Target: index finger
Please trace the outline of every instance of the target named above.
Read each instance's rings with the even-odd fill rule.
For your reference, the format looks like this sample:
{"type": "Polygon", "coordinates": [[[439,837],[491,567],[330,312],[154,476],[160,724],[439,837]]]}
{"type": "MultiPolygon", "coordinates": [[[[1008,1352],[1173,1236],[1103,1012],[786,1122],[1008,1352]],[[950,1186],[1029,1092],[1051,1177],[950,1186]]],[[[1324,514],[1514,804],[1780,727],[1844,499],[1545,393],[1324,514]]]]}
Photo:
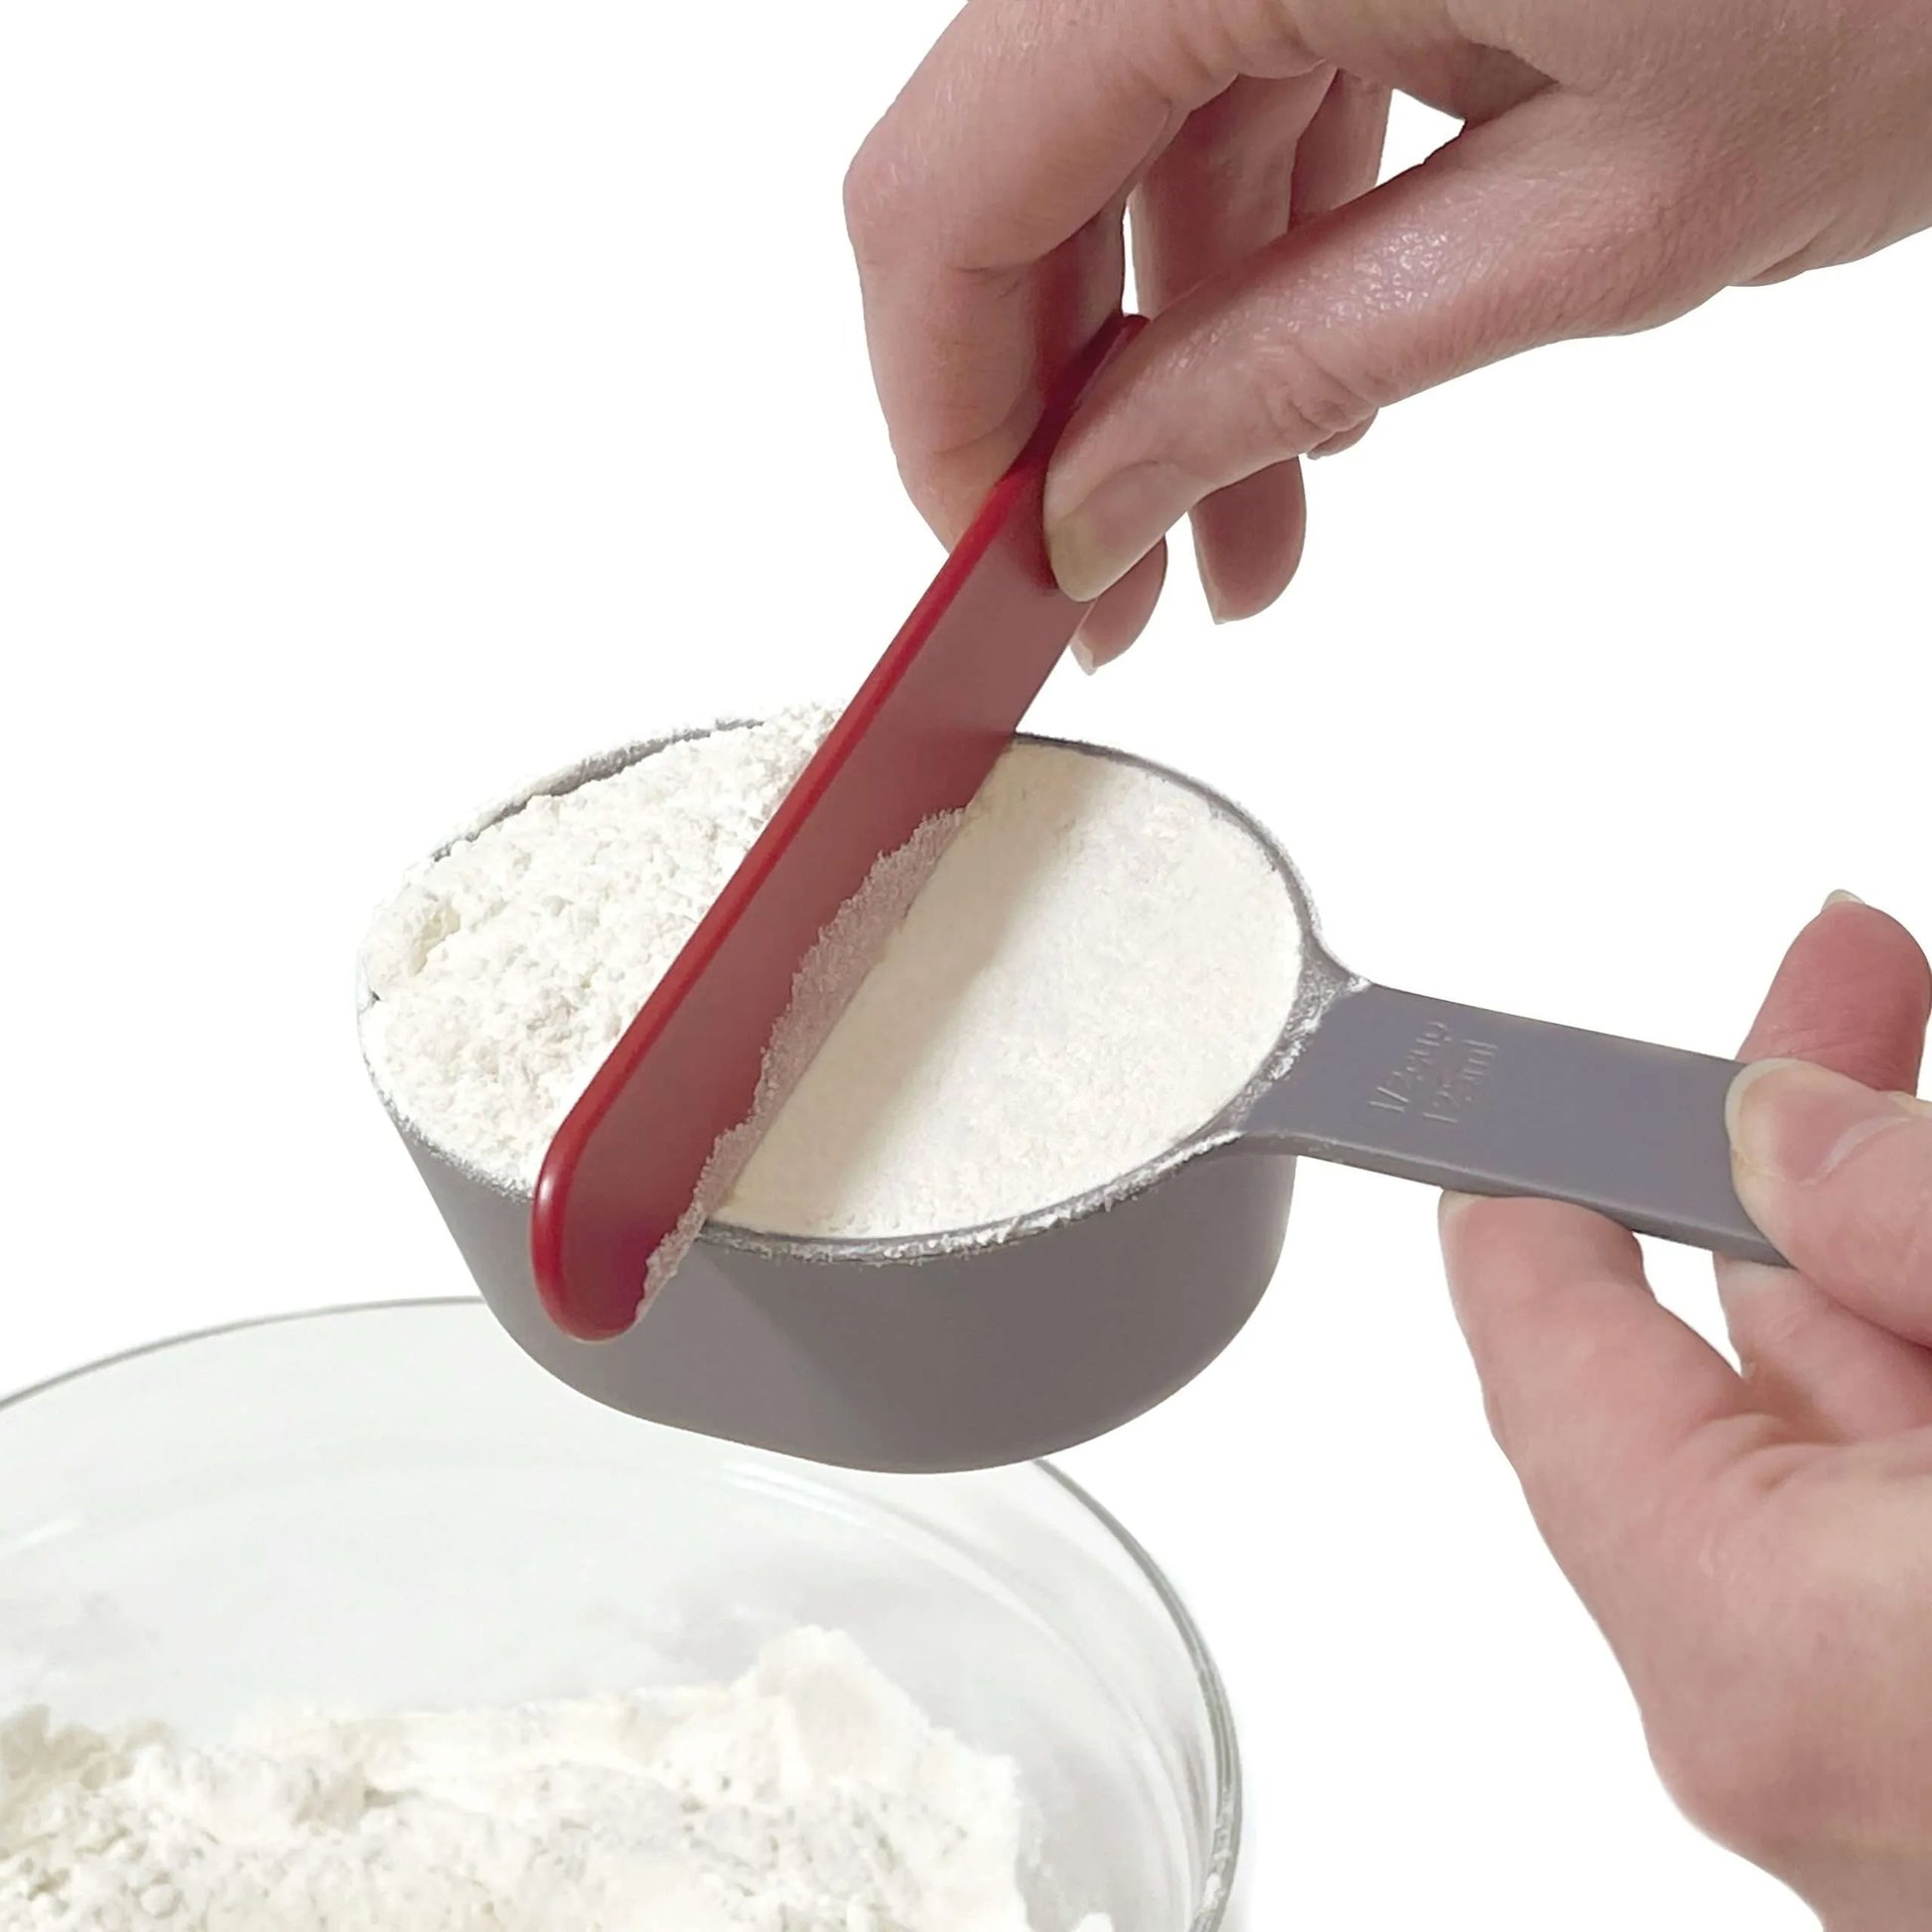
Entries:
{"type": "Polygon", "coordinates": [[[875,374],[908,489],[941,536],[951,541],[1032,429],[1047,386],[1118,305],[1125,275],[1121,220],[1130,191],[1187,118],[1242,76],[1282,79],[1335,65],[1467,117],[1484,118],[1520,96],[1534,63],[1509,51],[1524,31],[1518,0],[969,0],[860,151],[846,182],[847,218],[859,264],[875,374]]]}
{"type": "Polygon", "coordinates": [[[1184,91],[1178,100],[1127,56],[1130,6],[1088,19],[1086,9],[977,0],[957,17],[861,150],[845,182],[847,222],[858,263],[874,373],[904,482],[922,513],[949,544],[1028,438],[1053,377],[1119,306],[1126,274],[1122,214],[1132,184],[1166,145],[1196,96],[1184,91]]]}
{"type": "Polygon", "coordinates": [[[921,509],[949,540],[1024,442],[1052,378],[1120,303],[1125,267],[1121,222],[1128,193],[1188,116],[1246,72],[1283,77],[1324,65],[1296,36],[1285,9],[1240,9],[1216,0],[970,0],[863,147],[846,182],[847,218],[860,268],[875,374],[905,480],[921,509]]]}

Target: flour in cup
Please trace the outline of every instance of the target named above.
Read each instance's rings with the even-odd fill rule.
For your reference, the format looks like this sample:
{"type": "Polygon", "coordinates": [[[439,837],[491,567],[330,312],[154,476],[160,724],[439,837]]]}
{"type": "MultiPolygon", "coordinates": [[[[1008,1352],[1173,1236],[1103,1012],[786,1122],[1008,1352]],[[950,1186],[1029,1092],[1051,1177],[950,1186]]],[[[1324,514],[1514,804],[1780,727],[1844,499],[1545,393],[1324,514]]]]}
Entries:
{"type": "MultiPolygon", "coordinates": [[[[1269,1059],[1294,1006],[1301,968],[1300,927],[1288,890],[1260,842],[1190,788],[1137,765],[1071,748],[1020,743],[1002,758],[910,910],[717,1211],[723,1221],[776,1233],[887,1239],[998,1223],[1079,1196],[1166,1153],[1220,1113],[1269,1059]]],[[[512,1188],[530,1188],[556,1126],[675,956],[830,725],[831,713],[805,710],[670,745],[616,775],[533,801],[419,870],[375,920],[363,949],[363,1048],[378,1084],[400,1116],[437,1149],[512,1188]]]]}

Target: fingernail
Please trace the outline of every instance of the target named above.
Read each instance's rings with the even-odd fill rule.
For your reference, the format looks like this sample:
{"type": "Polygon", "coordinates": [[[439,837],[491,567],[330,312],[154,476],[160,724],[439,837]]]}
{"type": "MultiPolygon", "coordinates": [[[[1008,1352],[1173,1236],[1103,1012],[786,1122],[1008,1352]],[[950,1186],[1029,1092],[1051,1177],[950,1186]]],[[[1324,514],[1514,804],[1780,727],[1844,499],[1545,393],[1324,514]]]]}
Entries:
{"type": "Polygon", "coordinates": [[[1115,475],[1047,528],[1047,544],[1053,571],[1062,591],[1077,602],[1091,602],[1120,580],[1190,506],[1194,496],[1182,473],[1168,463],[1139,463],[1115,475]]]}
{"type": "Polygon", "coordinates": [[[1211,621],[1217,626],[1233,621],[1236,614],[1231,610],[1216,577],[1210,551],[1203,544],[1197,527],[1193,534],[1192,548],[1197,577],[1211,621]]]}
{"type": "Polygon", "coordinates": [[[1726,1102],[1726,1122],[1735,1158],[1745,1168],[1787,1185],[1809,1185],[1826,1177],[1865,1141],[1912,1114],[1928,1110],[1909,1096],[1875,1091],[1846,1077],[1806,1062],[1785,1059],[1763,1061],[1745,1068],[1731,1083],[1726,1102]]]}
{"type": "Polygon", "coordinates": [[[1478,1197],[1454,1191],[1444,1191],[1439,1204],[1439,1229],[1445,1233],[1473,1205],[1478,1197]]]}
{"type": "Polygon", "coordinates": [[[1835,890],[1828,895],[1820,910],[1824,910],[1838,904],[1863,905],[1867,902],[1852,893],[1841,889],[1835,890]]]}
{"type": "Polygon", "coordinates": [[[1365,438],[1376,420],[1372,414],[1367,420],[1351,429],[1342,431],[1328,438],[1307,453],[1310,459],[1322,460],[1343,453],[1354,448],[1365,438]]]}
{"type": "Polygon", "coordinates": [[[1098,670],[1098,662],[1090,645],[1077,631],[1068,646],[1069,654],[1082,672],[1090,677],[1098,670]]]}

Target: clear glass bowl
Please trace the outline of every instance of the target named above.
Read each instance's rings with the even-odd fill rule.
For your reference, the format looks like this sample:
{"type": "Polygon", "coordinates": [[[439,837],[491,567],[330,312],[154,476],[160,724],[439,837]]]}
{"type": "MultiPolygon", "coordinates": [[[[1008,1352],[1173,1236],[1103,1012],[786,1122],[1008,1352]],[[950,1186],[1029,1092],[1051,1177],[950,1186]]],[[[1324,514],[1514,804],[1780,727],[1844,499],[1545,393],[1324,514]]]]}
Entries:
{"type": "Polygon", "coordinates": [[[531,1367],[479,1303],[440,1302],[363,1308],[234,1327],[117,1358],[0,1405],[0,1711],[44,1703],[62,1720],[108,1725],[158,1718],[195,1739],[213,1739],[253,1707],[293,1702],[347,1709],[472,1705],[704,1681],[737,1675],[762,1641],[804,1623],[847,1630],[943,1725],[1022,1765],[1035,1811],[1029,1899],[1041,1932],[1065,1932],[1085,1911],[1109,1911],[1121,1932],[1205,1932],[1221,1923],[1239,1838],[1239,1784],[1232,1725],[1212,1663],[1183,1608],[1153,1563],[1105,1512],[1044,1464],[956,1477],[885,1477],[833,1471],[651,1426],[597,1407],[531,1367]]]}

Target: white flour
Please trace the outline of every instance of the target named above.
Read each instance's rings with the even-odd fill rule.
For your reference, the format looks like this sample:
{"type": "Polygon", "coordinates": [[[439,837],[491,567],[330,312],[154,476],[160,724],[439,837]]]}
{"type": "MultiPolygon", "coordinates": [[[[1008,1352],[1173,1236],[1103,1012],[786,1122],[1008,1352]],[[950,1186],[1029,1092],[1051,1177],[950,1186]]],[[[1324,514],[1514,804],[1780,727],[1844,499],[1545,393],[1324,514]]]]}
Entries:
{"type": "MultiPolygon", "coordinates": [[[[1077,1196],[1162,1154],[1211,1119],[1262,1066],[1297,993],[1301,947],[1292,903],[1263,849],[1190,790],[1131,765],[1070,750],[1018,745],[1002,759],[913,907],[718,1212],[731,1223],[795,1234],[909,1235],[995,1222],[1077,1196]]],[[[672,960],[829,726],[830,713],[804,712],[671,746],[613,777],[529,805],[418,871],[377,918],[363,948],[363,1047],[377,1082],[401,1115],[438,1147],[511,1186],[530,1187],[556,1126],[672,960]]]]}
{"type": "MultiPolygon", "coordinates": [[[[1031,1932],[1018,1880],[1023,1842],[1016,1768],[940,1732],[843,1637],[806,1630],[771,1645],[743,1680],[721,1688],[513,1709],[352,1721],[285,1720],[221,1750],[192,1751],[153,1729],[113,1737],[50,1728],[37,1713],[0,1723],[0,1925],[12,1932],[1031,1932]]],[[[1097,1917],[1076,1932],[1109,1932],[1097,1917]]]]}
{"type": "Polygon", "coordinates": [[[363,1047],[381,1089],[432,1142],[509,1184],[531,1187],[554,1130],[734,872],[832,722],[830,714],[798,710],[763,725],[675,742],[608,778],[560,796],[542,795],[412,875],[365,935],[359,962],[374,1003],[361,1016],[363,1047]]]}

